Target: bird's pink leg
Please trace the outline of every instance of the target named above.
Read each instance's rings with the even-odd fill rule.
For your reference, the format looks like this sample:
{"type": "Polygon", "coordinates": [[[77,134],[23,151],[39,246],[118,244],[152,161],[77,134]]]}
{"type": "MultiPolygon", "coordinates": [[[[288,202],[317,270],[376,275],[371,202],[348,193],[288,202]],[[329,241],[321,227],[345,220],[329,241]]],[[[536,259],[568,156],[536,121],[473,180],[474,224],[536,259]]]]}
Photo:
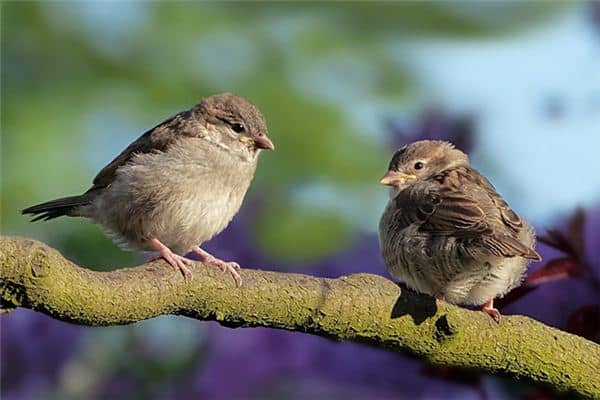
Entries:
{"type": "Polygon", "coordinates": [[[220,269],[224,272],[226,272],[230,274],[234,280],[237,287],[240,287],[242,284],[242,279],[238,271],[240,268],[239,264],[232,262],[227,262],[220,259],[214,256],[202,249],[198,246],[194,246],[191,250],[200,257],[201,261],[207,264],[211,265],[220,269]]]}
{"type": "Polygon", "coordinates": [[[493,306],[493,300],[495,299],[491,298],[493,299],[488,300],[485,304],[481,306],[480,310],[488,314],[489,315],[498,323],[500,322],[501,316],[500,312],[493,306]]]}
{"type": "Polygon", "coordinates": [[[162,243],[156,238],[151,235],[148,239],[148,243],[155,249],[159,252],[158,256],[152,258],[151,260],[162,258],[174,267],[179,269],[183,274],[185,279],[192,279],[192,273],[188,267],[193,264],[193,260],[188,259],[184,257],[174,253],[166,246],[162,243]]]}

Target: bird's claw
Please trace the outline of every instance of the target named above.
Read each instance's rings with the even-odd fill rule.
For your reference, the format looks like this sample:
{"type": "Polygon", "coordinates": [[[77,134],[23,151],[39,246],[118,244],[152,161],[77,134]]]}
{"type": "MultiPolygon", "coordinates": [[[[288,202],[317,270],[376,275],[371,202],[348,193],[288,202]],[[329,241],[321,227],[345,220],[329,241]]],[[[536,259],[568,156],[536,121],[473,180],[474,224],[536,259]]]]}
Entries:
{"type": "Polygon", "coordinates": [[[482,311],[486,313],[492,317],[496,323],[500,323],[501,319],[501,315],[499,311],[495,308],[483,308],[482,311]]]}
{"type": "Polygon", "coordinates": [[[193,260],[188,259],[184,257],[171,252],[169,253],[164,252],[150,258],[149,261],[154,261],[158,259],[164,259],[168,263],[175,268],[179,269],[183,275],[185,280],[191,280],[193,277],[191,270],[187,267],[193,265],[193,260]]]}
{"type": "Polygon", "coordinates": [[[179,269],[183,275],[185,280],[191,280],[193,277],[191,270],[187,267],[193,265],[193,261],[181,256],[175,254],[175,261],[176,265],[179,269]]]}
{"type": "Polygon", "coordinates": [[[225,262],[218,260],[220,262],[214,263],[208,263],[220,269],[225,273],[229,273],[235,281],[236,287],[241,287],[242,283],[242,278],[238,271],[241,269],[238,263],[234,262],[225,262]]]}
{"type": "Polygon", "coordinates": [[[489,315],[496,323],[500,323],[501,319],[501,315],[499,311],[499,310],[493,307],[493,299],[485,303],[480,309],[482,311],[489,315]]]}
{"type": "Polygon", "coordinates": [[[218,268],[225,273],[229,273],[232,277],[235,283],[236,287],[241,287],[242,283],[242,279],[240,274],[238,272],[241,268],[239,264],[235,262],[227,262],[215,257],[209,253],[203,250],[198,246],[196,246],[191,250],[200,257],[202,262],[215,267],[218,268]]]}

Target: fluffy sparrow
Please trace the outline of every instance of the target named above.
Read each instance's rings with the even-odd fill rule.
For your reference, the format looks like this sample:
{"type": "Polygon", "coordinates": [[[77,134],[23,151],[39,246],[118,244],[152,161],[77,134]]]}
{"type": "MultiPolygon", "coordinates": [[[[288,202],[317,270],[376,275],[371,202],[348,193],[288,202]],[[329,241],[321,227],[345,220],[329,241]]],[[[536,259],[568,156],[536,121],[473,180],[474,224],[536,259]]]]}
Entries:
{"type": "Polygon", "coordinates": [[[499,322],[500,314],[493,306],[493,300],[520,284],[527,265],[531,260],[542,260],[534,249],[535,235],[533,229],[512,210],[486,178],[470,166],[467,156],[448,142],[423,140],[402,147],[393,155],[388,171],[379,182],[391,187],[391,197],[380,221],[379,232],[382,255],[389,272],[415,290],[455,304],[476,305],[499,322]]]}
{"type": "Polygon", "coordinates": [[[189,267],[194,262],[183,255],[190,251],[199,255],[202,261],[230,273],[239,287],[241,283],[238,263],[222,261],[203,250],[198,246],[223,230],[238,211],[255,173],[260,149],[274,150],[274,146],[267,134],[266,122],[258,108],[243,98],[230,93],[223,93],[206,98],[189,110],[177,114],[144,133],[98,173],[91,188],[81,195],[62,198],[26,208],[21,213],[37,215],[32,221],[52,219],[63,215],[89,218],[100,225],[117,243],[129,249],[141,251],[155,251],[170,264],[181,271],[187,279],[192,276],[189,267]]]}

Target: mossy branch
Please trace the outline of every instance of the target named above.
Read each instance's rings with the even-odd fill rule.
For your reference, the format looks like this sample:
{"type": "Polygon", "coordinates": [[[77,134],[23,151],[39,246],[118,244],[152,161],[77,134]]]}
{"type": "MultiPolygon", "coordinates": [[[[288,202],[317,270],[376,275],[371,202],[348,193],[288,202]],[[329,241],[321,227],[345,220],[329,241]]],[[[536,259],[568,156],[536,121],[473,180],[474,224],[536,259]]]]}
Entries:
{"type": "Polygon", "coordinates": [[[504,317],[499,325],[484,313],[470,311],[400,289],[396,284],[382,277],[368,274],[358,274],[332,279],[318,278],[305,275],[246,269],[242,270],[244,285],[240,288],[235,288],[232,279],[216,270],[198,263],[194,268],[194,279],[186,282],[179,273],[162,261],[157,261],[133,268],[126,268],[110,272],[96,272],[74,265],[55,250],[40,242],[20,237],[0,237],[0,300],[4,305],[29,308],[63,321],[92,326],[128,324],[165,314],[183,315],[201,320],[214,320],[227,327],[254,327],[259,326],[305,332],[341,341],[352,340],[411,354],[437,365],[475,369],[492,373],[500,373],[549,385],[558,391],[589,398],[600,398],[600,345],[547,326],[523,316],[504,317]]]}

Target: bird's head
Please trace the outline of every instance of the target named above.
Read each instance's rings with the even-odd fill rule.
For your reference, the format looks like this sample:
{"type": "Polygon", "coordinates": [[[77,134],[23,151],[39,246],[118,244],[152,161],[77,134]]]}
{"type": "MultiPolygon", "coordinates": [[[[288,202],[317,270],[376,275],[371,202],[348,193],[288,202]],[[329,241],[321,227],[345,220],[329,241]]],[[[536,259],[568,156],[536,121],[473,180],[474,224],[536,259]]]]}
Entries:
{"type": "Polygon", "coordinates": [[[454,147],[451,143],[445,141],[431,140],[423,140],[414,142],[399,149],[395,152],[390,162],[387,173],[381,178],[380,183],[392,187],[396,193],[417,182],[428,178],[444,170],[449,168],[463,165],[468,166],[469,162],[467,155],[454,147]]]}
{"type": "Polygon", "coordinates": [[[254,156],[262,149],[273,150],[275,146],[269,138],[265,119],[257,107],[245,99],[232,93],[223,93],[207,97],[194,107],[192,111],[197,119],[206,129],[207,139],[225,149],[244,152],[254,156]]]}

